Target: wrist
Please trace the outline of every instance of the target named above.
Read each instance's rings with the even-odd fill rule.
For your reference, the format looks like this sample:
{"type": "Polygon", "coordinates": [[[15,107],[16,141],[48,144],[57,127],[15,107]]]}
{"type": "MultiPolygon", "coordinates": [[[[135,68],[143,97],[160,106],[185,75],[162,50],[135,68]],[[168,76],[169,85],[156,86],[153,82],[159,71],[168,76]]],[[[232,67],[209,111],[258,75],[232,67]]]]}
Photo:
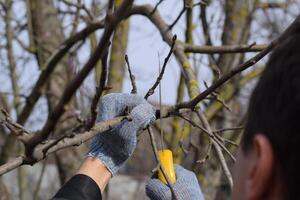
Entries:
{"type": "Polygon", "coordinates": [[[121,161],[115,153],[111,151],[112,149],[111,147],[107,147],[107,145],[106,144],[102,144],[95,149],[95,148],[92,147],[95,145],[92,145],[91,151],[86,155],[89,157],[94,158],[100,161],[112,175],[112,176],[115,175],[121,166],[123,162],[121,162],[121,161]]]}
{"type": "Polygon", "coordinates": [[[87,157],[80,167],[77,173],[78,174],[83,174],[88,176],[94,180],[97,184],[101,191],[102,192],[103,192],[106,186],[110,179],[111,179],[112,175],[110,172],[102,162],[96,158],[92,157],[87,157]]]}

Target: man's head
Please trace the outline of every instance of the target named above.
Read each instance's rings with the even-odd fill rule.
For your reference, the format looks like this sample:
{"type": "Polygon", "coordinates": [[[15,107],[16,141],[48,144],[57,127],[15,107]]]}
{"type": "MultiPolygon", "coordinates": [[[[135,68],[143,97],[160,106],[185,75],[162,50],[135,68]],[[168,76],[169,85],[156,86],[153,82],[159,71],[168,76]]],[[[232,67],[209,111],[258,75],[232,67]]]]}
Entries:
{"type": "Polygon", "coordinates": [[[300,180],[300,155],[298,155],[300,144],[300,32],[292,35],[276,48],[270,57],[265,70],[252,94],[248,110],[248,115],[240,150],[238,152],[234,175],[234,184],[233,195],[234,199],[300,199],[300,189],[298,189],[298,184],[300,180]]]}

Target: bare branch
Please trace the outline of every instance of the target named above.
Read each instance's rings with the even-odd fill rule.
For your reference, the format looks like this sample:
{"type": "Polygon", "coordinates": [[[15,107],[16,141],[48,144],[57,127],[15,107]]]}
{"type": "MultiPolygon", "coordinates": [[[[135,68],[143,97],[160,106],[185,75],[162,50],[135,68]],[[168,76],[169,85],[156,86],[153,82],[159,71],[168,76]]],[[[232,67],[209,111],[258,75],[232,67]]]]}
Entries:
{"type": "Polygon", "coordinates": [[[245,128],[243,127],[232,127],[228,128],[224,128],[216,130],[212,131],[217,134],[229,131],[243,130],[245,128]]]}
{"type": "MultiPolygon", "coordinates": [[[[192,66],[190,63],[188,58],[183,50],[183,42],[179,41],[177,41],[175,46],[174,47],[174,55],[176,59],[179,63],[182,68],[182,72],[184,77],[185,82],[188,87],[188,91],[191,98],[192,98],[199,94],[199,89],[196,76],[192,66]]],[[[144,5],[142,6],[133,6],[130,15],[139,14],[137,15],[142,15],[148,18],[159,31],[161,35],[163,40],[171,47],[173,39],[173,35],[168,26],[160,15],[157,11],[150,15],[150,12],[154,9],[150,6],[148,5],[144,5]]]]}
{"type": "Polygon", "coordinates": [[[50,133],[55,127],[60,117],[64,112],[64,108],[66,104],[70,101],[73,95],[93,68],[95,64],[103,55],[108,44],[109,44],[110,38],[115,28],[120,21],[124,18],[125,14],[128,10],[133,1],[134,0],[125,0],[120,7],[114,14],[112,18],[105,23],[105,29],[100,41],[94,52],[82,69],[76,76],[68,85],[64,91],[62,95],[60,100],[53,110],[49,115],[47,121],[44,126],[40,132],[34,135],[30,140],[27,145],[32,148],[26,148],[26,155],[29,156],[32,154],[34,148],[38,143],[47,138],[50,133]]]}
{"type": "Polygon", "coordinates": [[[22,165],[32,165],[37,162],[43,159],[50,154],[62,149],[67,148],[72,146],[76,146],[80,145],[98,134],[101,134],[108,130],[112,129],[124,120],[130,120],[132,119],[128,116],[125,116],[121,117],[117,117],[113,119],[97,123],[92,129],[83,133],[77,134],[75,136],[70,134],[69,137],[67,137],[63,138],[50,148],[49,145],[54,143],[52,142],[57,140],[50,140],[42,144],[41,144],[35,148],[33,153],[32,156],[28,157],[20,156],[11,161],[9,161],[5,164],[1,166],[0,167],[0,176],[22,165]],[[47,147],[48,149],[46,153],[44,152],[47,147]]]}
{"type": "MultiPolygon", "coordinates": [[[[233,186],[233,181],[232,176],[229,169],[224,156],[220,147],[220,146],[222,147],[216,140],[212,140],[212,145],[214,148],[216,152],[218,158],[220,162],[222,168],[224,172],[229,184],[232,190],[233,186]]],[[[199,109],[198,109],[196,113],[200,120],[204,125],[205,129],[211,134],[209,135],[213,135],[211,128],[203,112],[199,109]]],[[[226,147],[225,148],[225,149],[227,150],[226,147]]],[[[228,152],[226,150],[227,154],[228,152]]],[[[230,152],[229,155],[231,155],[230,152]]]]}
{"type": "Polygon", "coordinates": [[[39,190],[40,192],[41,185],[44,175],[44,174],[46,170],[45,170],[47,165],[47,161],[46,159],[43,163],[40,175],[39,174],[39,178],[38,180],[33,193],[33,200],[36,200],[38,196],[39,190]]]}
{"type": "Polygon", "coordinates": [[[294,32],[295,29],[300,26],[300,15],[298,15],[298,16],[288,28],[276,39],[271,42],[266,48],[244,63],[240,64],[235,68],[233,69],[223,76],[212,85],[203,92],[193,99],[192,101],[186,102],[181,103],[176,106],[177,109],[184,108],[189,108],[194,109],[197,104],[211,93],[230,79],[237,74],[247,69],[255,64],[271,51],[276,45],[281,42],[292,32],[294,32]]]}
{"type": "Polygon", "coordinates": [[[71,6],[77,8],[78,10],[82,10],[88,15],[89,19],[90,20],[92,21],[95,17],[93,15],[87,8],[84,3],[78,4],[79,3],[74,3],[67,0],[61,0],[62,2],[69,6],[71,6]]]}
{"type": "Polygon", "coordinates": [[[185,108],[189,108],[194,109],[196,105],[219,87],[222,85],[234,76],[239,73],[247,69],[255,64],[271,51],[276,45],[281,42],[292,32],[298,27],[300,26],[300,14],[289,27],[276,39],[271,42],[266,48],[244,63],[240,64],[235,68],[230,71],[219,79],[212,85],[192,100],[188,102],[184,102],[177,105],[176,104],[176,109],[185,108]]]}
{"type": "MultiPolygon", "coordinates": [[[[215,100],[222,104],[224,108],[225,108],[230,111],[231,111],[230,107],[226,104],[225,100],[216,92],[212,92],[211,95],[211,97],[206,97],[206,99],[210,99],[215,100]]],[[[205,82],[204,80],[204,84],[207,89],[208,87],[206,80],[205,82]]]]}
{"type": "Polygon", "coordinates": [[[150,15],[154,13],[157,9],[158,7],[164,0],[159,0],[154,7],[150,14],[150,15]]]}
{"type": "Polygon", "coordinates": [[[2,122],[0,123],[4,123],[6,127],[10,130],[12,134],[16,136],[23,142],[25,142],[30,138],[29,133],[23,126],[13,121],[7,112],[3,109],[1,109],[1,112],[4,117],[4,119],[0,121],[2,122]]]}
{"type": "MultiPolygon", "coordinates": [[[[221,143],[220,142],[216,136],[212,131],[210,131],[206,128],[202,127],[193,121],[189,119],[182,115],[183,114],[178,113],[177,115],[183,119],[188,122],[194,127],[198,128],[199,129],[203,132],[209,136],[209,138],[219,145],[229,156],[235,163],[236,160],[229,150],[221,143]]],[[[209,124],[207,122],[206,126],[207,128],[209,124]]],[[[203,120],[204,120],[202,116],[201,118],[203,120]]],[[[220,141],[223,142],[223,141],[224,140],[220,141]]],[[[210,126],[208,127],[210,128],[210,126]]]]}
{"type": "Polygon", "coordinates": [[[19,157],[12,159],[14,160],[10,160],[5,164],[0,166],[0,176],[20,166],[23,164],[24,158],[23,156],[19,156],[19,157]]]}
{"type": "Polygon", "coordinates": [[[131,92],[132,94],[136,94],[137,93],[137,89],[135,79],[135,77],[132,73],[130,65],[128,58],[128,55],[125,55],[125,59],[128,69],[129,75],[131,82],[132,86],[132,90],[131,92]]]}
{"type": "Polygon", "coordinates": [[[259,45],[252,44],[248,45],[232,45],[214,46],[206,45],[198,46],[186,44],[184,44],[184,50],[185,52],[194,53],[210,54],[214,54],[235,53],[255,52],[259,52],[265,49],[268,45],[263,45],[265,44],[259,45]]]}
{"type": "Polygon", "coordinates": [[[58,63],[71,48],[71,47],[79,41],[84,39],[85,38],[90,34],[96,30],[104,27],[104,23],[105,22],[101,21],[100,22],[96,22],[91,24],[87,27],[85,28],[81,31],[75,34],[65,41],[52,55],[48,60],[45,66],[45,68],[41,73],[27,100],[25,105],[17,119],[17,123],[24,124],[33,110],[34,106],[40,97],[42,93],[42,90],[58,63]]]}
{"type": "Polygon", "coordinates": [[[217,139],[223,143],[227,143],[232,145],[236,147],[240,146],[239,145],[233,141],[229,140],[230,139],[222,138],[220,135],[216,134],[215,133],[216,138],[219,138],[217,139]]]}
{"type": "Polygon", "coordinates": [[[172,22],[169,26],[170,31],[176,24],[187,9],[186,2],[186,0],[183,0],[183,7],[178,15],[173,22],[172,22]]]}
{"type": "MultiPolygon", "coordinates": [[[[204,163],[209,159],[212,147],[212,142],[210,139],[207,150],[204,157],[203,158],[196,161],[197,164],[203,164],[204,163]]],[[[191,143],[193,146],[192,140],[191,143]]]]}
{"type": "Polygon", "coordinates": [[[170,31],[177,23],[188,8],[192,8],[196,6],[201,5],[206,6],[206,3],[202,1],[195,3],[191,5],[187,5],[189,4],[185,1],[187,0],[183,0],[183,6],[180,12],[173,22],[169,26],[170,31]]]}
{"type": "Polygon", "coordinates": [[[161,72],[160,73],[156,81],[153,86],[149,89],[144,98],[146,99],[153,94],[154,94],[154,92],[156,88],[159,84],[164,74],[165,69],[168,62],[174,50],[175,45],[177,37],[178,36],[174,35],[172,40],[172,44],[169,52],[167,56],[164,61],[161,72]]]}
{"type": "Polygon", "coordinates": [[[283,8],[287,8],[289,4],[289,3],[272,2],[271,2],[260,2],[259,4],[258,2],[257,8],[264,9],[274,9],[283,8]]]}

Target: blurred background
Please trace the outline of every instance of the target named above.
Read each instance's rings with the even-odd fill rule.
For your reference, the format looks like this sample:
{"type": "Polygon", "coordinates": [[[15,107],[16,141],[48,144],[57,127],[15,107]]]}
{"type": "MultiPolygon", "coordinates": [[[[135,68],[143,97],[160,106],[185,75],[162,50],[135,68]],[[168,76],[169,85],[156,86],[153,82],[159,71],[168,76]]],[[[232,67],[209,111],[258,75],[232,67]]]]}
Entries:
{"type": "MultiPolygon", "coordinates": [[[[108,2],[100,0],[0,0],[0,107],[8,112],[12,119],[24,125],[27,130],[34,132],[42,128],[50,112],[57,103],[66,86],[86,62],[95,48],[103,32],[103,27],[99,26],[73,45],[60,60],[40,94],[37,103],[24,115],[20,115],[41,73],[47,66],[53,55],[63,47],[63,43],[73,37],[84,28],[93,26],[105,18],[108,2]]],[[[185,52],[197,80],[198,88],[202,91],[239,64],[244,62],[260,51],[283,31],[300,12],[300,0],[294,0],[163,0],[136,0],[134,4],[142,7],[146,5],[153,10],[152,15],[159,15],[162,23],[167,25],[172,34],[176,34],[179,41],[192,46],[200,47],[227,46],[232,48],[239,47],[250,47],[244,51],[209,53],[205,51],[185,52]],[[258,48],[251,52],[251,46],[258,48]]],[[[138,94],[144,95],[153,84],[159,72],[159,67],[171,48],[162,38],[161,30],[147,16],[137,13],[128,17],[119,24],[114,33],[108,59],[108,85],[112,88],[104,92],[131,92],[131,84],[123,55],[128,55],[132,70],[136,78],[138,94]]],[[[210,150],[211,143],[205,134],[179,117],[171,117],[163,120],[162,128],[158,121],[153,125],[158,145],[161,139],[158,134],[163,128],[164,135],[163,139],[164,145],[173,151],[175,163],[181,164],[196,173],[203,192],[207,199],[230,199],[230,188],[224,176],[217,158],[210,150]]],[[[78,147],[73,147],[54,153],[33,166],[22,166],[0,177],[0,199],[47,199],[54,195],[61,185],[72,176],[84,158],[88,147],[86,143],[78,147]]],[[[263,70],[267,57],[265,57],[253,67],[237,75],[217,90],[215,95],[201,102],[201,106],[214,132],[219,135],[227,148],[234,155],[240,139],[249,97],[257,79],[263,70]]],[[[104,193],[104,199],[147,199],[144,191],[145,181],[152,175],[151,171],[156,165],[148,134],[144,133],[140,136],[138,146],[132,158],[112,180],[104,193]]],[[[56,137],[73,127],[81,119],[89,117],[91,101],[101,74],[101,62],[99,61],[66,107],[65,111],[51,137],[56,137]]],[[[163,106],[169,106],[191,99],[181,65],[172,55],[161,82],[163,106]]],[[[4,164],[14,157],[23,153],[22,144],[9,134],[8,130],[0,123],[0,164],[4,164]]],[[[148,98],[152,104],[158,107],[159,103],[158,91],[148,98]]],[[[226,155],[225,156],[230,169],[233,163],[231,159],[226,155]]],[[[192,113],[187,117],[200,124],[199,120],[195,119],[192,113]]],[[[123,0],[116,0],[116,6],[120,5],[123,0]]]]}

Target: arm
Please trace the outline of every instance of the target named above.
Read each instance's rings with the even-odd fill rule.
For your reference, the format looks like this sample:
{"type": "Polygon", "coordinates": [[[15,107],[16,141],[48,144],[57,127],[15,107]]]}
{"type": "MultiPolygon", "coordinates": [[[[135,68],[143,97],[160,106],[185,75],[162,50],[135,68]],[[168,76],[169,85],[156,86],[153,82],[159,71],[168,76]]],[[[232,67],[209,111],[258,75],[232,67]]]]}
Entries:
{"type": "Polygon", "coordinates": [[[77,174],[80,174],[88,176],[95,181],[95,182],[102,192],[103,192],[106,186],[110,179],[111,179],[112,175],[103,163],[99,160],[95,158],[91,157],[87,157],[86,159],[81,166],[78,171],[77,174]]]}
{"type": "Polygon", "coordinates": [[[127,160],[132,154],[136,147],[137,141],[137,135],[140,130],[144,128],[155,119],[155,110],[144,98],[134,94],[120,94],[117,93],[104,96],[100,101],[99,106],[99,113],[97,117],[97,122],[108,120],[125,114],[129,110],[132,121],[124,121],[111,130],[99,134],[92,140],[88,156],[81,166],[76,175],[69,180],[59,191],[55,196],[55,198],[78,200],[85,199],[91,200],[94,199],[101,199],[101,193],[112,176],[125,164],[127,160]],[[80,181],[86,183],[85,185],[81,185],[80,181]],[[89,187],[93,189],[92,193],[89,187]]]}

